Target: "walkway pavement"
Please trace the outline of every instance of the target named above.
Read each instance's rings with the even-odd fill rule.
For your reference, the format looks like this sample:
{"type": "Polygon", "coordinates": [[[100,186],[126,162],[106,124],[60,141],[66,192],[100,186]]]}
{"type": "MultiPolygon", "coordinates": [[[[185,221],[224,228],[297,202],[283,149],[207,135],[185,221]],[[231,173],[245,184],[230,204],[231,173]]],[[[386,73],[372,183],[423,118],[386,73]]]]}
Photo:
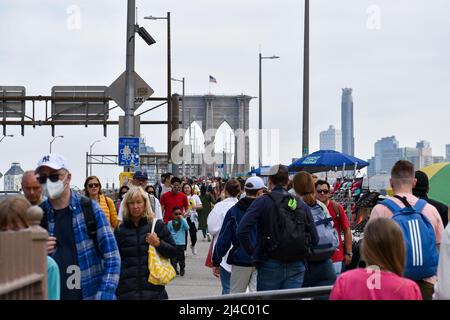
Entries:
{"type": "MultiPolygon", "coordinates": [[[[166,290],[170,299],[192,298],[195,297],[220,295],[222,290],[220,280],[212,275],[212,269],[207,267],[204,265],[210,243],[206,239],[204,240],[200,230],[197,235],[198,239],[196,246],[198,253],[197,255],[193,255],[189,245],[187,251],[185,275],[182,277],[178,275],[173,281],[166,286],[166,290]]],[[[188,242],[190,243],[190,238],[188,238],[188,242]]]]}

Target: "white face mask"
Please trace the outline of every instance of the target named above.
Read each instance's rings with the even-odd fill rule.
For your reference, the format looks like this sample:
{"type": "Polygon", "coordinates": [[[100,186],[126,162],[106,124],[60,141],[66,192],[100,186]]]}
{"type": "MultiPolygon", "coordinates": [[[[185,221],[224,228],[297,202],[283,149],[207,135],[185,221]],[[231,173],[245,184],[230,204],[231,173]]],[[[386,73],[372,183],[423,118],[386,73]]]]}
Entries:
{"type": "Polygon", "coordinates": [[[44,185],[44,188],[46,196],[50,199],[56,199],[60,197],[63,192],[65,188],[64,183],[62,180],[58,180],[57,182],[53,182],[48,179],[44,185]]]}

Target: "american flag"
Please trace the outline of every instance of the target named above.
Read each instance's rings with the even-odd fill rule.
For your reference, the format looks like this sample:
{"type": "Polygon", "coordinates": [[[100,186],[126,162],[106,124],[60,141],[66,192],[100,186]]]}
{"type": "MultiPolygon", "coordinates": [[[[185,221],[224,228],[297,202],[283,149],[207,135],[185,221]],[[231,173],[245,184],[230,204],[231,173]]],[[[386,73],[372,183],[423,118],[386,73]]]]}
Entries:
{"type": "Polygon", "coordinates": [[[216,79],[212,76],[210,74],[209,77],[209,82],[216,83],[217,83],[216,79]]]}

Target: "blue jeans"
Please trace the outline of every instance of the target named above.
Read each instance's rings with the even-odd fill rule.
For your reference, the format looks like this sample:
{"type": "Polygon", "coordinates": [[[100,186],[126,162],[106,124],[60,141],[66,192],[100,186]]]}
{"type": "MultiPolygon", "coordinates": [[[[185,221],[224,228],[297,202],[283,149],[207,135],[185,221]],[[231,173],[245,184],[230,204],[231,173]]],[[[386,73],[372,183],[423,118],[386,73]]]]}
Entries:
{"type": "Polygon", "coordinates": [[[272,259],[268,259],[260,264],[257,268],[257,291],[300,288],[302,287],[305,270],[305,266],[302,261],[298,261],[290,263],[285,263],[272,259]]]}
{"type": "MultiPolygon", "coordinates": [[[[305,279],[303,283],[303,287],[313,287],[333,285],[336,280],[336,274],[335,269],[331,260],[332,259],[328,259],[320,262],[309,262],[309,267],[305,274],[305,279]]],[[[318,299],[328,299],[329,295],[326,295],[315,298],[318,299]]]]}
{"type": "Polygon", "coordinates": [[[231,273],[227,271],[222,267],[220,267],[220,279],[222,287],[222,295],[229,294],[230,292],[230,281],[231,273]]]}

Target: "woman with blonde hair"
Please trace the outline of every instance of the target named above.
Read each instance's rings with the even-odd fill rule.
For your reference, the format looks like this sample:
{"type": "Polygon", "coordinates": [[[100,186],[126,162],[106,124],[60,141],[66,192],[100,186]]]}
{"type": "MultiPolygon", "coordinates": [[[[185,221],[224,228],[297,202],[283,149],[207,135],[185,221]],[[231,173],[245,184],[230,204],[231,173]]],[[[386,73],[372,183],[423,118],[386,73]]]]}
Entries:
{"type": "Polygon", "coordinates": [[[308,256],[308,267],[304,277],[303,287],[311,287],[331,285],[336,281],[336,276],[333,264],[331,258],[339,242],[337,233],[332,224],[332,219],[329,215],[328,210],[324,209],[320,202],[315,199],[315,187],[314,180],[311,174],[307,172],[301,171],[296,174],[293,178],[293,186],[296,193],[307,204],[310,209],[320,238],[319,243],[313,250],[312,254],[308,256]],[[329,249],[319,249],[319,246],[324,248],[326,244],[329,249]]]}
{"type": "Polygon", "coordinates": [[[155,247],[157,252],[166,258],[175,258],[178,253],[175,242],[165,224],[160,220],[156,220],[154,233],[151,233],[152,225],[155,215],[151,208],[148,195],[141,187],[131,187],[123,199],[123,221],[116,230],[115,234],[122,261],[119,284],[117,290],[117,298],[123,300],[139,300],[162,299],[169,299],[164,286],[154,285],[148,282],[149,273],[148,262],[148,249],[149,245],[155,247]]]}
{"type": "Polygon", "coordinates": [[[345,272],[339,276],[332,290],[330,297],[331,300],[422,300],[421,292],[418,285],[413,281],[403,277],[403,273],[406,261],[406,250],[402,231],[395,221],[387,218],[377,218],[369,220],[365,228],[362,243],[361,254],[368,267],[355,269],[345,272]]]}
{"type": "Polygon", "coordinates": [[[102,191],[102,186],[98,177],[94,176],[91,176],[86,178],[84,185],[84,191],[86,196],[93,200],[97,202],[102,209],[113,230],[117,227],[119,223],[116,208],[114,202],[111,198],[105,196],[102,191]]]}

